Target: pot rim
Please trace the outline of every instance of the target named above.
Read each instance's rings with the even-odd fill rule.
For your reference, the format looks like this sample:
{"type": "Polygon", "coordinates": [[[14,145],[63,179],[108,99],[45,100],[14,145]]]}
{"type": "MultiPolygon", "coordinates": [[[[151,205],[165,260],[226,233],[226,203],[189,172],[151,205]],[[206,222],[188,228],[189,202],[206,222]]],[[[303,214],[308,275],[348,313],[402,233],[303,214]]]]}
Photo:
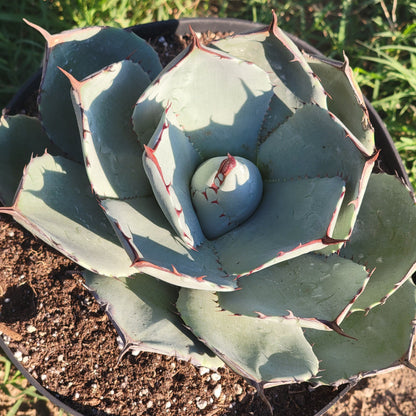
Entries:
{"type": "MultiPolygon", "coordinates": [[[[127,28],[143,38],[147,40],[156,35],[184,35],[190,33],[189,26],[198,32],[221,32],[250,33],[269,26],[264,24],[242,19],[207,17],[205,18],[187,18],[166,20],[138,25],[127,28]]],[[[390,135],[380,116],[369,101],[365,98],[371,121],[375,130],[376,146],[382,150],[381,155],[384,170],[388,173],[400,176],[410,189],[413,190],[407,173],[390,135]]],[[[2,336],[0,336],[0,349],[4,351],[8,358],[13,364],[36,389],[40,393],[47,398],[54,404],[66,412],[75,416],[84,416],[69,405],[61,401],[59,393],[54,393],[42,386],[16,358],[6,343],[2,336]]],[[[9,102],[3,111],[3,115],[12,115],[18,113],[23,107],[25,102],[39,87],[41,76],[41,68],[25,82],[9,102]]],[[[320,51],[294,35],[286,33],[297,46],[310,54],[326,57],[320,51]]],[[[316,415],[322,415],[355,385],[349,384],[343,390],[316,415]]]]}

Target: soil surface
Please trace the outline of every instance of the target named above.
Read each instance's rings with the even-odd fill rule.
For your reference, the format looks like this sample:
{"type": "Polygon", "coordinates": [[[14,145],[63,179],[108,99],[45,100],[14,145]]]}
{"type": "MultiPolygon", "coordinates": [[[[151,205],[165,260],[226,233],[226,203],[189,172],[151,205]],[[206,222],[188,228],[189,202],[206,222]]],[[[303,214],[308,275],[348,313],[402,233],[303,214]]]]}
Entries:
{"type": "MultiPolygon", "coordinates": [[[[9,218],[0,216],[0,331],[17,358],[42,385],[71,407],[85,415],[207,415],[268,415],[267,407],[251,386],[227,368],[215,372],[157,354],[143,353],[136,356],[127,355],[120,359],[120,351],[117,334],[107,316],[84,286],[77,266],[32,236],[9,218]]],[[[326,414],[335,416],[382,415],[416,415],[416,374],[408,368],[361,381],[357,387],[326,414]]],[[[311,391],[307,384],[275,387],[266,391],[266,396],[279,415],[312,415],[326,405],[339,392],[330,387],[321,387],[311,391]]],[[[7,413],[3,403],[8,403],[0,394],[0,415],[7,413]]],[[[45,413],[36,413],[47,415],[52,411],[45,407],[45,413]]],[[[19,414],[29,415],[29,408],[19,414]]]]}
{"type": "MultiPolygon", "coordinates": [[[[135,356],[127,354],[120,358],[120,346],[116,331],[103,310],[84,286],[79,267],[32,236],[9,218],[2,214],[0,218],[0,332],[15,356],[34,378],[63,402],[84,415],[104,416],[117,415],[241,415],[269,415],[268,409],[254,388],[230,370],[224,369],[214,372],[156,354],[142,353],[135,356]]],[[[334,416],[399,415],[416,415],[416,373],[404,369],[362,381],[326,414],[334,416]]],[[[313,415],[331,401],[343,388],[322,387],[312,390],[307,383],[296,385],[282,386],[266,390],[265,395],[275,410],[275,414],[304,416],[313,415]]],[[[169,42],[165,38],[153,41],[165,64],[178,52],[168,50],[169,42]]],[[[28,405],[17,414],[24,415],[34,414],[43,415],[58,414],[56,409],[46,405],[38,408],[28,405]]],[[[0,415],[6,415],[10,402],[0,391],[0,415]]],[[[190,39],[181,39],[182,46],[190,39]]]]}

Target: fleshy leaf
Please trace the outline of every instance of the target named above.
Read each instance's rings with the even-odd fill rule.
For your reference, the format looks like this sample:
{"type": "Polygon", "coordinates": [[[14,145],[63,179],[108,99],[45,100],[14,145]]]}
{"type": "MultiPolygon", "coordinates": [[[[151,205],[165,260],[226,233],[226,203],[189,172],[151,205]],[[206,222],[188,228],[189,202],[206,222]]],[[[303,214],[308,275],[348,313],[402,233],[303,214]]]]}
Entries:
{"type": "Polygon", "coordinates": [[[345,192],[344,181],[338,177],[332,178],[308,178],[289,180],[285,182],[264,182],[263,187],[264,191],[263,198],[254,214],[244,223],[224,235],[213,241],[221,263],[228,274],[240,275],[250,273],[279,262],[313,251],[321,249],[334,242],[331,238],[332,225],[336,220],[341,203],[345,192]]]}
{"type": "Polygon", "coordinates": [[[265,319],[284,316],[288,319],[297,319],[301,326],[325,330],[331,330],[333,326],[339,326],[356,299],[363,290],[368,280],[369,276],[364,267],[335,255],[327,257],[314,254],[306,254],[259,271],[251,275],[239,278],[238,282],[240,290],[230,293],[219,293],[219,306],[236,314],[252,316],[261,316],[265,319]]]}
{"type": "Polygon", "coordinates": [[[136,271],[142,272],[175,285],[206,290],[212,290],[225,291],[234,290],[237,286],[236,282],[223,271],[213,248],[207,240],[196,249],[188,246],[177,236],[160,209],[154,197],[143,197],[127,200],[103,200],[102,205],[109,219],[113,224],[121,242],[130,256],[136,271]]]}
{"type": "Polygon", "coordinates": [[[131,123],[132,110],[139,96],[150,83],[150,78],[141,66],[131,61],[122,61],[111,65],[80,82],[67,73],[73,87],[72,92],[74,96],[74,106],[79,122],[85,166],[94,192],[101,198],[131,198],[140,194],[145,195],[151,192],[141,161],[143,149],[139,144],[131,123]]]}
{"type": "Polygon", "coordinates": [[[368,111],[361,91],[354,78],[353,73],[346,56],[344,55],[345,62],[342,63],[317,56],[304,55],[311,68],[318,77],[329,96],[328,103],[328,109],[340,119],[363,145],[369,154],[374,153],[375,144],[374,141],[374,130],[371,124],[368,111]]]}
{"type": "Polygon", "coordinates": [[[133,117],[136,132],[143,144],[150,128],[147,119],[160,119],[163,110],[170,107],[173,113],[177,115],[177,121],[203,159],[230,154],[247,158],[251,161],[255,160],[258,133],[273,93],[271,84],[266,73],[257,66],[203,46],[195,39],[185,53],[181,55],[181,59],[168,66],[140,98],[135,109],[133,117]]]}
{"type": "Polygon", "coordinates": [[[6,205],[12,205],[14,197],[23,174],[23,170],[25,166],[30,160],[32,156],[41,155],[47,150],[53,154],[59,153],[59,150],[51,142],[41,126],[39,119],[23,115],[15,115],[13,116],[2,116],[0,122],[0,202],[6,205]]]}
{"type": "Polygon", "coordinates": [[[83,267],[101,274],[116,276],[131,275],[135,271],[128,256],[120,245],[110,225],[92,193],[83,166],[59,156],[55,157],[46,154],[32,159],[26,169],[15,200],[13,207],[0,208],[0,212],[12,215],[15,220],[44,241],[83,267]]]}
{"type": "Polygon", "coordinates": [[[369,182],[362,206],[353,232],[350,239],[341,251],[340,255],[347,258],[353,258],[355,262],[365,265],[369,269],[375,269],[366,290],[354,306],[353,310],[364,310],[382,303],[407,279],[416,271],[416,232],[416,210],[414,197],[400,179],[386,174],[373,174],[369,182]]]}
{"type": "Polygon", "coordinates": [[[229,311],[223,310],[218,306],[216,294],[211,292],[186,289],[181,288],[180,292],[177,307],[183,319],[193,332],[228,365],[235,371],[256,385],[267,388],[275,385],[306,381],[316,374],[318,367],[318,361],[310,345],[304,337],[302,329],[296,321],[283,318],[271,320],[245,316],[234,315],[229,311]]]}
{"type": "Polygon", "coordinates": [[[198,247],[205,239],[191,201],[190,184],[193,173],[201,162],[201,158],[181,129],[175,122],[174,117],[169,108],[163,115],[155,132],[149,143],[143,156],[143,165],[153,190],[154,195],[162,211],[180,238],[191,247],[198,247]]]}
{"type": "Polygon", "coordinates": [[[51,35],[43,29],[31,23],[45,38],[47,42],[47,47],[43,69],[39,105],[42,121],[51,139],[74,159],[81,161],[82,157],[78,127],[70,96],[70,82],[59,69],[63,69],[79,80],[101,69],[106,66],[124,59],[129,59],[140,64],[149,75],[152,80],[162,69],[156,52],[145,41],[129,31],[110,27],[91,27],[66,31],[55,35],[51,35]]]}
{"type": "Polygon", "coordinates": [[[339,239],[345,239],[349,237],[356,218],[375,159],[377,155],[368,154],[361,144],[334,115],[316,106],[310,105],[300,109],[290,118],[269,136],[267,140],[260,146],[258,156],[258,165],[264,177],[282,180],[295,177],[340,176],[346,180],[346,192],[343,205],[335,228],[333,237],[339,239]]]}
{"type": "Polygon", "coordinates": [[[378,371],[399,366],[401,359],[409,352],[414,317],[416,312],[415,303],[415,286],[410,279],[397,291],[394,297],[388,299],[382,307],[373,309],[367,314],[361,311],[352,313],[344,322],[342,326],[345,333],[357,339],[346,338],[335,333],[307,329],[305,333],[306,338],[313,344],[313,349],[320,361],[321,371],[315,381],[325,384],[340,384],[344,381],[351,380],[371,375],[375,375],[378,371]]]}
{"type": "Polygon", "coordinates": [[[326,94],[318,79],[314,75],[306,60],[295,44],[289,38],[277,25],[277,17],[273,12],[273,21],[268,29],[247,34],[237,35],[216,41],[212,46],[239,58],[254,63],[268,73],[271,81],[274,86],[274,95],[272,105],[273,111],[268,111],[262,133],[263,138],[272,130],[306,103],[314,103],[326,109],[326,94]]]}
{"type": "Polygon", "coordinates": [[[154,352],[171,356],[184,360],[189,361],[195,365],[202,365],[206,367],[215,369],[222,366],[222,362],[209,351],[183,324],[174,306],[178,296],[179,289],[144,274],[137,274],[128,278],[123,277],[117,278],[99,275],[89,272],[83,272],[86,284],[100,303],[105,306],[106,310],[121,336],[126,350],[154,352]]]}

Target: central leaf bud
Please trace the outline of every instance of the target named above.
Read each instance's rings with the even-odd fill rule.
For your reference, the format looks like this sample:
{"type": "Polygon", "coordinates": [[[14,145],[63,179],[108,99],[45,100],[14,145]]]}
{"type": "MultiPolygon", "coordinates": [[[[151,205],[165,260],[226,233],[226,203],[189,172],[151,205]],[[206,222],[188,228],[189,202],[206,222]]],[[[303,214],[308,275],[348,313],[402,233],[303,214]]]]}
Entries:
{"type": "Polygon", "coordinates": [[[191,191],[192,201],[203,232],[208,239],[215,239],[236,227],[250,217],[256,209],[262,197],[263,187],[262,179],[258,168],[250,161],[241,157],[233,157],[229,154],[225,157],[215,157],[207,160],[198,167],[191,180],[191,191]]]}

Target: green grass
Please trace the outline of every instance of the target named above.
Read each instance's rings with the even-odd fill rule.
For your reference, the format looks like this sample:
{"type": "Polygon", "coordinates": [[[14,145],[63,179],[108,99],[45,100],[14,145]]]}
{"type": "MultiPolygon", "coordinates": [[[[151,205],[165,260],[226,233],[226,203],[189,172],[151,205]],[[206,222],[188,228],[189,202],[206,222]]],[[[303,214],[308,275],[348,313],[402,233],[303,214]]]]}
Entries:
{"type": "Polygon", "coordinates": [[[39,34],[22,21],[23,17],[43,27],[50,32],[54,33],[77,26],[81,27],[91,25],[106,25],[124,27],[156,20],[162,20],[184,16],[193,16],[208,10],[208,2],[195,0],[62,0],[58,1],[48,0],[21,0],[17,1],[2,1],[0,7],[0,106],[4,107],[19,87],[40,65],[44,49],[43,39],[39,34]]]}
{"type": "MultiPolygon", "coordinates": [[[[412,183],[416,184],[416,0],[320,0],[292,0],[282,1],[260,0],[62,0],[20,0],[16,1],[3,1],[0,7],[0,105],[4,107],[21,84],[39,67],[43,52],[43,42],[41,36],[22,22],[23,16],[53,33],[76,26],[103,24],[123,27],[151,21],[194,16],[212,16],[240,18],[268,23],[271,15],[270,10],[275,7],[281,28],[301,37],[330,57],[341,59],[343,50],[349,56],[351,64],[366,95],[381,115],[394,139],[408,170],[412,183]]],[[[17,376],[13,382],[19,384],[22,375],[17,376]]]]}
{"type": "Polygon", "coordinates": [[[370,45],[366,45],[368,55],[361,57],[369,64],[365,67],[356,69],[357,77],[359,82],[367,92],[367,96],[382,117],[395,141],[400,154],[404,161],[413,185],[416,189],[416,22],[404,24],[400,31],[396,29],[388,32],[381,33],[370,45]]]}
{"type": "MultiPolygon", "coordinates": [[[[11,405],[4,416],[14,416],[18,414],[19,410],[23,407],[29,407],[36,404],[38,402],[47,401],[47,399],[38,393],[34,387],[27,384],[25,377],[17,370],[14,367],[8,358],[2,356],[0,350],[0,371],[2,375],[0,378],[0,391],[10,399],[11,405]]],[[[58,415],[66,415],[61,409],[58,415]]]]}

